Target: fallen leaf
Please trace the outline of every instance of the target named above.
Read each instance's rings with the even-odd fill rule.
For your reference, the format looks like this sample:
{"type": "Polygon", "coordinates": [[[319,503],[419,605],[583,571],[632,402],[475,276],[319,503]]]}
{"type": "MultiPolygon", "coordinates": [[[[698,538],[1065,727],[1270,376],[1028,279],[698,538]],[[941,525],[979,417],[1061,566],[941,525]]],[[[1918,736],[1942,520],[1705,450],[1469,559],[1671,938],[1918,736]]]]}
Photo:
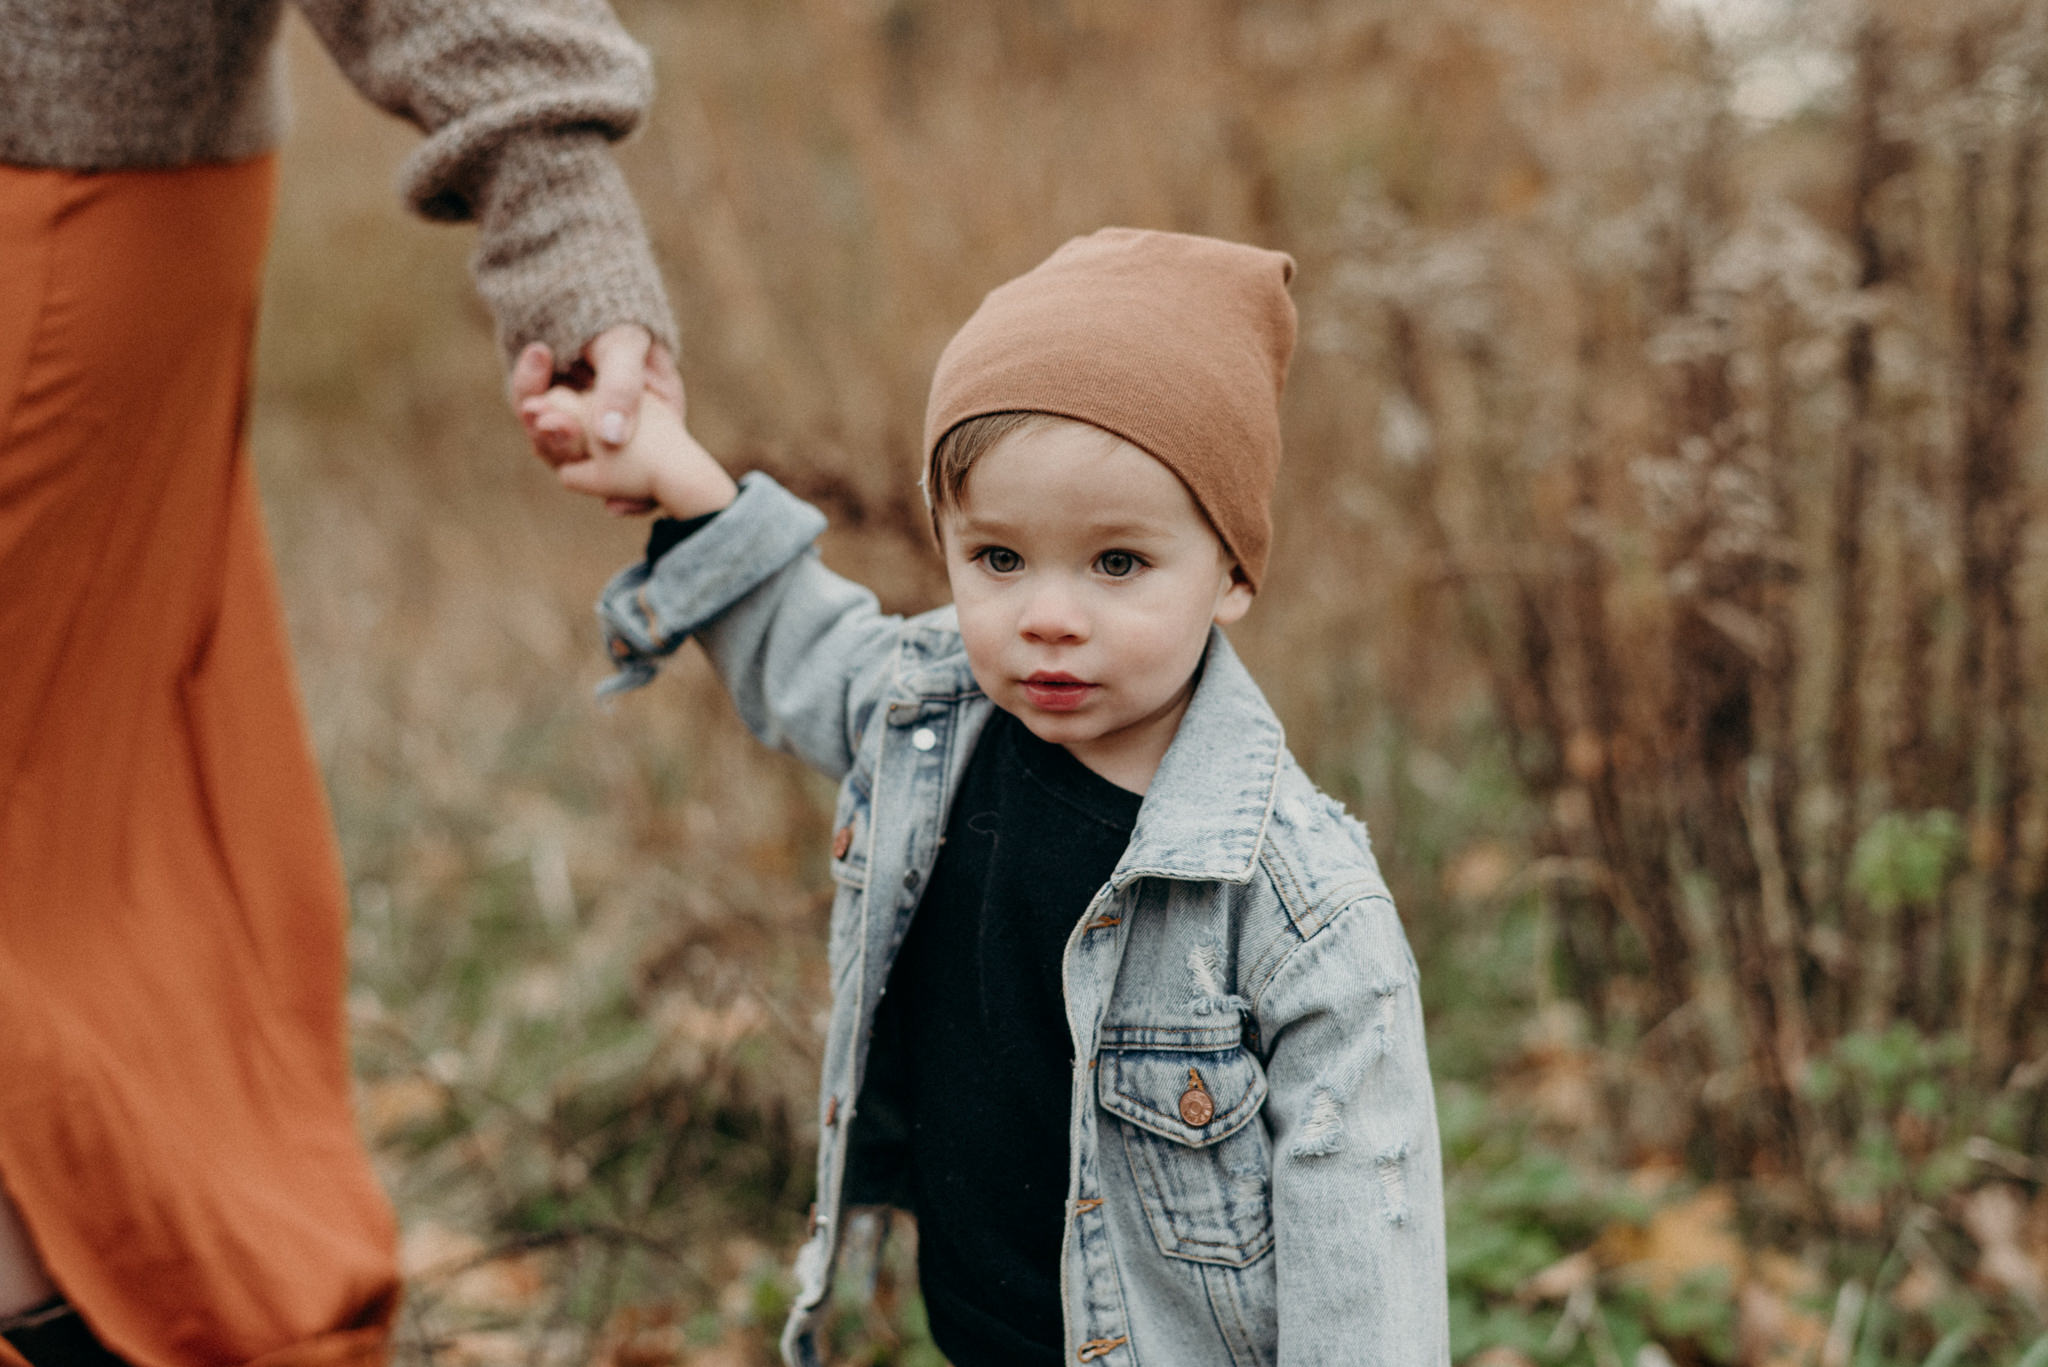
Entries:
{"type": "Polygon", "coordinates": [[[1517,1291],[1517,1298],[1527,1303],[1567,1300],[1583,1287],[1590,1285],[1598,1278],[1599,1264],[1591,1250],[1583,1250],[1559,1260],[1531,1276],[1517,1291]]]}
{"type": "Polygon", "coordinates": [[[371,1084],[361,1089],[359,1107],[363,1125],[373,1140],[386,1138],[407,1129],[438,1119],[447,1107],[447,1091],[440,1083],[423,1076],[414,1075],[371,1084]]]}
{"type": "Polygon", "coordinates": [[[1535,1014],[1523,1032],[1523,1054],[1508,1086],[1542,1122],[1576,1132],[1596,1127],[1602,1118],[1599,1097],[1600,1060],[1586,1044],[1583,1013],[1569,1003],[1557,1003],[1535,1014]]]}
{"type": "Polygon", "coordinates": [[[1453,860],[1443,875],[1444,890],[1454,899],[1484,902],[1498,893],[1514,874],[1516,861],[1507,847],[1497,842],[1483,841],[1466,849],[1453,860]]]}
{"type": "Polygon", "coordinates": [[[687,1360],[687,1367],[754,1367],[761,1359],[740,1343],[728,1341],[694,1352],[687,1360]]]}
{"type": "Polygon", "coordinates": [[[1889,1293],[1889,1299],[1896,1308],[1910,1315],[1916,1315],[1926,1312],[1942,1299],[1951,1289],[1950,1280],[1940,1268],[1924,1258],[1912,1260],[1907,1271],[1889,1293]]]}
{"type": "Polygon", "coordinates": [[[1794,1307],[1782,1290],[1757,1277],[1745,1283],[1738,1296],[1737,1336],[1740,1361],[1750,1367],[1809,1367],[1820,1354],[1827,1339],[1828,1323],[1811,1313],[1794,1307]]]}
{"type": "Polygon", "coordinates": [[[421,1221],[406,1226],[400,1242],[399,1259],[401,1272],[408,1279],[431,1278],[447,1275],[481,1255],[485,1246],[476,1236],[430,1221],[421,1221]]]}
{"type": "Polygon", "coordinates": [[[683,1360],[683,1347],[681,1335],[671,1328],[638,1333],[617,1342],[611,1349],[608,1360],[613,1367],[674,1367],[683,1360]]]}
{"type": "Polygon", "coordinates": [[[2037,1317],[2048,1316],[2048,1276],[2021,1244],[2027,1217],[2026,1204],[2017,1189],[2009,1184],[1995,1183],[1978,1188],[1962,1200],[1962,1224],[1980,1249],[1976,1278],[2023,1301],[2037,1317]]]}
{"type": "Polygon", "coordinates": [[[520,1311],[533,1308],[548,1287],[542,1259],[530,1252],[488,1258],[488,1246],[477,1236],[428,1221],[406,1228],[400,1244],[400,1268],[409,1281],[438,1284],[437,1288],[450,1302],[475,1310],[520,1311]]]}
{"type": "Polygon", "coordinates": [[[1823,1288],[1823,1279],[1811,1266],[1782,1252],[1769,1249],[1751,1253],[1748,1272],[1749,1279],[1782,1296],[1810,1300],[1819,1297],[1823,1288]]]}
{"type": "Polygon", "coordinates": [[[532,1350],[526,1336],[511,1330],[457,1332],[445,1341],[435,1359],[459,1367],[510,1367],[527,1362],[532,1350]]]}
{"type": "Polygon", "coordinates": [[[462,1272],[448,1282],[447,1293],[450,1300],[472,1309],[505,1312],[531,1310],[542,1298],[548,1286],[546,1271],[539,1256],[529,1253],[494,1258],[462,1272]]]}
{"type": "Polygon", "coordinates": [[[1731,1289],[1741,1284],[1745,1270],[1745,1250],[1733,1231],[1733,1194],[1725,1187],[1711,1184],[1690,1197],[1659,1209],[1644,1226],[1616,1225],[1603,1231],[1594,1248],[1602,1263],[1625,1277],[1642,1282],[1655,1296],[1664,1297],[1694,1276],[1717,1271],[1725,1273],[1731,1289]]]}
{"type": "Polygon", "coordinates": [[[1463,1367],[1538,1367],[1533,1359],[1518,1350],[1507,1347],[1490,1347],[1465,1360],[1463,1367]]]}

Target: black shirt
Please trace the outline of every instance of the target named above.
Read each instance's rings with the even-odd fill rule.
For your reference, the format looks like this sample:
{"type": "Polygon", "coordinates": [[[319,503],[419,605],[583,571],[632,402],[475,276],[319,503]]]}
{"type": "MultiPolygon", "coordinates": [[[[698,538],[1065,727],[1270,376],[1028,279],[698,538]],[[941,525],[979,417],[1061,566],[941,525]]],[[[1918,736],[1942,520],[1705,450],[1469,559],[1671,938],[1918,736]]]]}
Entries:
{"type": "Polygon", "coordinates": [[[1065,1011],[1061,964],[1069,936],[1127,846],[1142,798],[1094,774],[1061,747],[1039,740],[1011,715],[997,710],[978,743],[949,816],[944,844],[878,1013],[876,1048],[896,1050],[908,1130],[909,1194],[918,1221],[920,1278],[934,1341],[957,1367],[1036,1367],[1064,1362],[1059,1270],[1068,1170],[1068,1131],[1073,1052],[1065,1011]]]}

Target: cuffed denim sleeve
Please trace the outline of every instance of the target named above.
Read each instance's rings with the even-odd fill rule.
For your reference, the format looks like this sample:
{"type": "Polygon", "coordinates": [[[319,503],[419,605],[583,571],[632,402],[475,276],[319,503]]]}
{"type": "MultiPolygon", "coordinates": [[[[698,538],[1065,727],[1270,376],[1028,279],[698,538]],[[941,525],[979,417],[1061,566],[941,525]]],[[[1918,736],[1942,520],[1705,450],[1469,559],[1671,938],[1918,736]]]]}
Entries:
{"type": "Polygon", "coordinates": [[[823,515],[762,472],[743,477],[736,501],[651,565],[645,560],[618,573],[605,589],[597,606],[617,673],[599,691],[616,693],[651,680],[661,660],[693,636],[700,640],[747,726],[764,742],[798,757],[836,780],[846,774],[870,713],[886,691],[904,619],[882,614],[871,592],[825,568],[812,545],[826,525],[823,515]]]}
{"type": "Polygon", "coordinates": [[[634,564],[616,574],[601,593],[597,608],[608,651],[619,672],[599,688],[600,693],[610,694],[643,685],[652,679],[661,659],[780,570],[806,553],[827,525],[823,515],[762,472],[745,474],[734,502],[690,536],[687,554],[672,554],[634,564]]]}
{"type": "Polygon", "coordinates": [[[1370,894],[1353,901],[1289,955],[1257,1002],[1260,1028],[1269,1044],[1267,1113],[1273,1144],[1272,1191],[1279,1321],[1277,1362],[1286,1367],[1449,1367],[1448,1318],[1441,1152],[1414,963],[1390,901],[1370,894]]]}

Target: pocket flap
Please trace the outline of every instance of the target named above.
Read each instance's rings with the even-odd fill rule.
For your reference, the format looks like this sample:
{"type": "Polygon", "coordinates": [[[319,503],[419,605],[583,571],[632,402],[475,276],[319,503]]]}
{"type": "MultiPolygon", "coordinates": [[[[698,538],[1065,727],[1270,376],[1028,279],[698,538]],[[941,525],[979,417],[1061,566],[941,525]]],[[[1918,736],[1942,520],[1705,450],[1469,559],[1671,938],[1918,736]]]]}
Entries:
{"type": "Polygon", "coordinates": [[[1262,1067],[1240,1044],[1225,1049],[1198,1050],[1151,1047],[1105,1048],[1098,1057],[1098,1101],[1103,1108],[1136,1126],[1190,1147],[1205,1147],[1230,1136],[1256,1116],[1269,1091],[1262,1067]]]}

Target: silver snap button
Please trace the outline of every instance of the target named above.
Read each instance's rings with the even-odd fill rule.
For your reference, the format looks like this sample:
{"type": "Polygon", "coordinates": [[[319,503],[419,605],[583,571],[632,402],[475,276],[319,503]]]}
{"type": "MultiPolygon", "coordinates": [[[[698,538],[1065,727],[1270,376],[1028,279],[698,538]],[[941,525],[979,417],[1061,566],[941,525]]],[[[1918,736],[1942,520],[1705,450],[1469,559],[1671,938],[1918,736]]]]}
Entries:
{"type": "Polygon", "coordinates": [[[920,727],[912,734],[911,741],[914,748],[922,752],[930,751],[937,743],[937,737],[935,731],[928,727],[920,727]]]}

